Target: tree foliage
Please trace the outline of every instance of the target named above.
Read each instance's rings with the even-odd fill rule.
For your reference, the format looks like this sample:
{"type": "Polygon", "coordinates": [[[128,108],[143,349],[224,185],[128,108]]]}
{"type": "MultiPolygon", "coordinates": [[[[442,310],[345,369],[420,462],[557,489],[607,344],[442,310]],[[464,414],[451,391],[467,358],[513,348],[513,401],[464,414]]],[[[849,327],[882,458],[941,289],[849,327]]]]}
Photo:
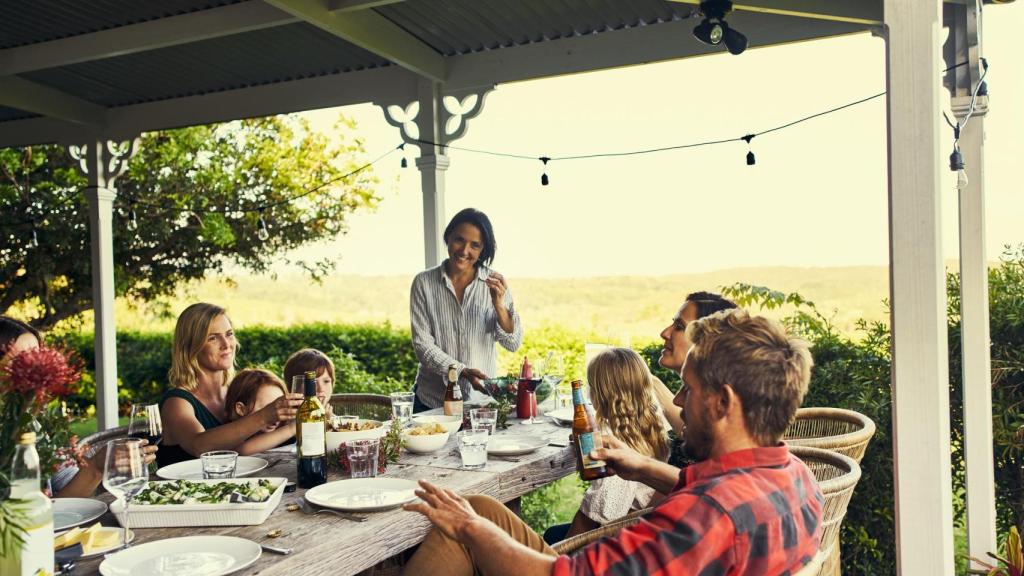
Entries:
{"type": "MultiPolygon", "coordinates": [[[[294,117],[272,117],[144,134],[126,173],[118,179],[113,219],[114,237],[115,294],[137,302],[155,303],[189,281],[222,275],[229,264],[258,273],[268,271],[288,250],[346,232],[346,216],[361,208],[374,208],[377,202],[371,168],[346,177],[363,163],[363,141],[345,136],[355,131],[355,124],[341,116],[336,126],[337,140],[311,130],[305,121],[294,117]],[[259,238],[261,217],[270,233],[266,241],[259,238]]],[[[46,328],[91,308],[89,205],[83,190],[88,182],[62,146],[0,150],[0,313],[19,303],[31,307],[35,325],[46,328]]],[[[291,261],[317,279],[333,268],[334,261],[291,261]]]]}

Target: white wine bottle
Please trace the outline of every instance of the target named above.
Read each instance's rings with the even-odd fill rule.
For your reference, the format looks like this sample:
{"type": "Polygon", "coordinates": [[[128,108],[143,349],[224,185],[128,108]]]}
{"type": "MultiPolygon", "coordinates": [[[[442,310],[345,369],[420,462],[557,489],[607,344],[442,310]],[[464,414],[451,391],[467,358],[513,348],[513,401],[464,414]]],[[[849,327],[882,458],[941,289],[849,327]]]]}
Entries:
{"type": "Polygon", "coordinates": [[[463,417],[463,401],[462,390],[458,383],[458,365],[452,364],[448,367],[447,384],[443,407],[445,415],[463,417]]]}
{"type": "Polygon", "coordinates": [[[326,414],[324,409],[316,395],[316,372],[305,372],[304,390],[305,399],[299,408],[296,419],[297,473],[297,482],[299,487],[308,489],[325,483],[327,479],[326,444],[326,414]]]}
{"type": "Polygon", "coordinates": [[[11,474],[10,498],[22,501],[11,505],[25,515],[23,541],[20,545],[15,542],[10,550],[0,550],[0,573],[4,576],[35,576],[52,574],[54,563],[53,543],[54,539],[52,506],[49,498],[44,495],[40,488],[40,476],[39,457],[35,447],[36,437],[34,431],[20,435],[14,456],[11,474]]]}

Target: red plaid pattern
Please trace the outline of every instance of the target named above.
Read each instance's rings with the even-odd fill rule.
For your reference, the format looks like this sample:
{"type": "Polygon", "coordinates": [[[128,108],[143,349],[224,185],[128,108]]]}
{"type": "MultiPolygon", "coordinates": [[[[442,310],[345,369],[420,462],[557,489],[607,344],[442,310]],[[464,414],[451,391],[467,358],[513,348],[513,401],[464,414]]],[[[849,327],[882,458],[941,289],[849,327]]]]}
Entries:
{"type": "Polygon", "coordinates": [[[824,499],[811,472],[799,459],[791,455],[784,444],[776,447],[741,450],[689,466],[681,474],[680,481],[667,498],[637,524],[592,544],[574,554],[558,558],[553,572],[554,576],[587,575],[603,576],[645,574],[664,576],[710,575],[789,575],[811,560],[819,548],[824,499]]]}

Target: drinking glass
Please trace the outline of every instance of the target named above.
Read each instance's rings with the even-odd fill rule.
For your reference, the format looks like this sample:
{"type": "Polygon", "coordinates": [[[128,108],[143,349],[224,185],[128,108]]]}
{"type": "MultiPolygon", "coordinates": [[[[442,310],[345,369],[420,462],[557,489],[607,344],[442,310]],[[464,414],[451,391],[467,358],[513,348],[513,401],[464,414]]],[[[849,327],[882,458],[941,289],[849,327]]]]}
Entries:
{"type": "Polygon", "coordinates": [[[483,429],[488,430],[491,435],[496,434],[497,411],[492,408],[478,408],[470,410],[471,429],[483,429]]]}
{"type": "Polygon", "coordinates": [[[202,453],[201,460],[204,479],[215,479],[234,478],[237,464],[237,452],[228,450],[219,450],[202,453]]]}
{"type": "Polygon", "coordinates": [[[458,433],[459,451],[461,456],[463,468],[472,469],[477,469],[482,468],[486,465],[487,455],[487,448],[488,430],[481,428],[479,429],[465,430],[458,433]]]}
{"type": "Polygon", "coordinates": [[[160,412],[159,405],[155,404],[132,404],[130,414],[128,429],[128,437],[133,438],[144,439],[148,440],[149,445],[154,445],[158,444],[162,436],[162,423],[160,412]]]}
{"type": "Polygon", "coordinates": [[[413,409],[414,396],[414,392],[395,392],[390,394],[392,406],[393,417],[398,420],[403,424],[407,423],[411,418],[413,409]]]}
{"type": "Polygon", "coordinates": [[[304,395],[305,391],[305,376],[306,375],[302,374],[292,376],[291,389],[292,394],[299,394],[304,395]]]}
{"type": "Polygon", "coordinates": [[[530,409],[530,417],[522,421],[522,424],[530,425],[542,422],[537,419],[536,388],[542,382],[542,378],[532,378],[530,379],[520,379],[519,385],[524,387],[528,394],[526,400],[530,409]]]}
{"type": "Polygon", "coordinates": [[[128,535],[130,526],[129,519],[129,508],[130,502],[134,496],[144,489],[148,482],[149,474],[142,449],[143,445],[140,439],[130,438],[108,441],[103,476],[103,486],[116,497],[124,497],[125,503],[123,529],[123,543],[125,548],[130,547],[128,535]]]}
{"type": "Polygon", "coordinates": [[[351,474],[351,478],[371,478],[376,477],[378,470],[379,448],[379,439],[360,439],[346,442],[346,452],[350,467],[351,474]]]}

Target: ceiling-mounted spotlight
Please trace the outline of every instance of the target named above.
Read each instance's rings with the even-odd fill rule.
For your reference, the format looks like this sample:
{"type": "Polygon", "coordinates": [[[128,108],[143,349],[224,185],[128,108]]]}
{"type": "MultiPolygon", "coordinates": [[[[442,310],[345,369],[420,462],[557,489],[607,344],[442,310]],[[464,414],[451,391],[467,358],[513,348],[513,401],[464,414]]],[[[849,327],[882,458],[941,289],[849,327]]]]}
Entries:
{"type": "Polygon", "coordinates": [[[699,13],[703,16],[702,22],[693,29],[693,35],[701,42],[711,45],[718,45],[724,41],[728,50],[731,54],[738,55],[746,49],[748,42],[746,36],[732,28],[724,20],[725,15],[732,11],[733,3],[729,0],[705,0],[700,3],[699,13]]]}

